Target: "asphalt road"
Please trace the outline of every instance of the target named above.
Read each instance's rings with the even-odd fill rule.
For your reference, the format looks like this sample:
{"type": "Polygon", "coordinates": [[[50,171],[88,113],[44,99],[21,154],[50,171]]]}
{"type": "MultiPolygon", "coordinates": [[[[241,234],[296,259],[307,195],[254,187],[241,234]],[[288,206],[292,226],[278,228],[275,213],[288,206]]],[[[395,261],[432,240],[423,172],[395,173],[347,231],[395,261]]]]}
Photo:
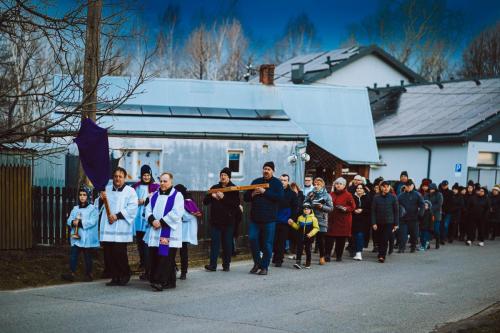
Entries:
{"type": "Polygon", "coordinates": [[[297,270],[292,267],[293,261],[288,260],[282,268],[271,268],[269,276],[257,276],[248,274],[251,262],[240,262],[233,265],[231,272],[205,272],[198,269],[190,270],[187,281],[178,281],[177,289],[154,293],[146,283],[133,279],[127,287],[106,287],[103,281],[30,289],[0,293],[0,332],[11,332],[164,332],[170,330],[177,332],[428,332],[437,325],[471,316],[500,299],[500,240],[487,242],[485,247],[467,247],[461,244],[445,245],[442,249],[413,254],[392,254],[385,264],[379,264],[371,253],[365,255],[364,262],[355,262],[349,259],[320,266],[314,264],[310,270],[297,270]]]}

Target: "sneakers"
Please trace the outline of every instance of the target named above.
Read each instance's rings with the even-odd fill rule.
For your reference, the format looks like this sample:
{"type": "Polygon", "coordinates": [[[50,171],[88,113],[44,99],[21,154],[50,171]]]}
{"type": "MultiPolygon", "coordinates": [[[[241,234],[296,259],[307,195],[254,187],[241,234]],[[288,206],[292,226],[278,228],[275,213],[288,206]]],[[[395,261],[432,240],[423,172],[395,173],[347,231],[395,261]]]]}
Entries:
{"type": "Polygon", "coordinates": [[[420,246],[419,249],[419,251],[425,251],[425,247],[424,246],[420,246]]]}
{"type": "Polygon", "coordinates": [[[362,256],[361,252],[356,252],[355,257],[354,255],[353,260],[361,261],[362,260],[362,256]]]}
{"type": "Polygon", "coordinates": [[[479,241],[478,246],[483,247],[484,246],[484,242],[480,242],[479,241]]]}
{"type": "Polygon", "coordinates": [[[268,275],[268,270],[263,268],[261,268],[257,274],[260,275],[268,275]]]}
{"type": "Polygon", "coordinates": [[[292,266],[295,268],[301,270],[299,269],[303,269],[302,268],[299,263],[296,263],[292,266]]]}
{"type": "Polygon", "coordinates": [[[384,263],[385,262],[385,258],[383,257],[379,257],[378,260],[379,263],[384,263]]]}
{"type": "Polygon", "coordinates": [[[467,246],[471,246],[472,245],[472,241],[468,240],[467,240],[466,244],[467,246]]]}
{"type": "Polygon", "coordinates": [[[307,264],[303,267],[306,269],[310,269],[311,268],[310,264],[307,264]]]}
{"type": "Polygon", "coordinates": [[[292,255],[288,256],[288,259],[295,260],[296,260],[296,255],[292,255]]]}

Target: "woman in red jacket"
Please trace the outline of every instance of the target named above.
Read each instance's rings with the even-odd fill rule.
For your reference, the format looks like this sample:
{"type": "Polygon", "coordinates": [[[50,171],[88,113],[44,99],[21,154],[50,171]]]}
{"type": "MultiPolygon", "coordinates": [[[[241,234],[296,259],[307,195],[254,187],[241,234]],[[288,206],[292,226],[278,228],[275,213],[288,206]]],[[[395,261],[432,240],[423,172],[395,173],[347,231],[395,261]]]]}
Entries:
{"type": "Polygon", "coordinates": [[[334,185],[334,190],[331,194],[334,210],[329,214],[328,221],[328,230],[326,234],[326,243],[325,241],[326,255],[330,255],[335,242],[335,255],[336,261],[342,261],[342,256],[345,244],[347,238],[351,236],[352,216],[352,212],[356,209],[353,197],[346,189],[346,180],[341,177],[335,180],[334,185]]]}

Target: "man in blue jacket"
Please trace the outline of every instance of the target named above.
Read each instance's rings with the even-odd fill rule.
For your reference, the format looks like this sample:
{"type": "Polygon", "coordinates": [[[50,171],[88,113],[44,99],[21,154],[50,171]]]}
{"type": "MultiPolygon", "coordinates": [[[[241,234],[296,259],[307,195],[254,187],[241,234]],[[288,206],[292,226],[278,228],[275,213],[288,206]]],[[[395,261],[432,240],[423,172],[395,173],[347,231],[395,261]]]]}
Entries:
{"type": "Polygon", "coordinates": [[[251,184],[258,184],[269,183],[269,188],[259,188],[247,191],[244,196],[244,200],[251,203],[251,212],[250,214],[251,220],[249,224],[249,238],[254,264],[250,272],[251,274],[268,275],[268,269],[272,253],[275,230],[275,226],[279,204],[284,195],[284,189],[279,179],[273,176],[275,167],[273,162],[266,162],[263,167],[263,177],[253,180],[251,184]],[[262,249],[259,241],[262,237],[262,249]],[[263,255],[261,258],[261,251],[263,255]]]}
{"type": "Polygon", "coordinates": [[[404,253],[408,238],[408,232],[410,235],[411,253],[415,253],[418,234],[418,217],[423,215],[425,207],[423,197],[415,189],[414,182],[410,179],[406,182],[405,191],[398,196],[399,205],[404,208],[404,215],[400,216],[399,233],[400,238],[399,241],[399,248],[398,253],[404,253]]]}

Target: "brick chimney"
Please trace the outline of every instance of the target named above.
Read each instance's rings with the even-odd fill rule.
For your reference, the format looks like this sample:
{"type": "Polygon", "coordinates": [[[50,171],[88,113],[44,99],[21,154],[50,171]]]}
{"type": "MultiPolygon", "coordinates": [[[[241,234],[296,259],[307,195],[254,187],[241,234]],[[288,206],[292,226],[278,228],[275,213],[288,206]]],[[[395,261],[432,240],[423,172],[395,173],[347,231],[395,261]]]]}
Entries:
{"type": "Polygon", "coordinates": [[[275,65],[273,64],[264,64],[260,66],[259,75],[259,82],[265,85],[273,85],[274,83],[274,73],[275,65]]]}

